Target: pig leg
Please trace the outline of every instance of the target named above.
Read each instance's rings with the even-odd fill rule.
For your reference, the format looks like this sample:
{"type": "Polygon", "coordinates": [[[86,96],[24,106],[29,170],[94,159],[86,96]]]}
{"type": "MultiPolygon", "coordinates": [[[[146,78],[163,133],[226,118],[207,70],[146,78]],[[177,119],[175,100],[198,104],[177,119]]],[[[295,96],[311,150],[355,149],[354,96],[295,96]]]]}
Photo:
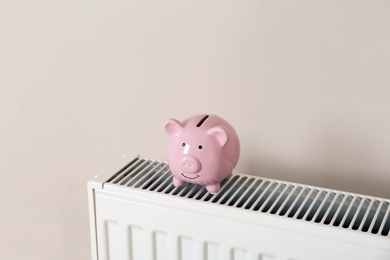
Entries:
{"type": "Polygon", "coordinates": [[[182,186],[185,182],[181,180],[180,179],[175,177],[174,175],[173,177],[173,185],[177,187],[178,186],[182,186]]]}
{"type": "Polygon", "coordinates": [[[211,194],[214,194],[220,190],[220,183],[216,183],[218,184],[207,185],[206,188],[211,194]]]}

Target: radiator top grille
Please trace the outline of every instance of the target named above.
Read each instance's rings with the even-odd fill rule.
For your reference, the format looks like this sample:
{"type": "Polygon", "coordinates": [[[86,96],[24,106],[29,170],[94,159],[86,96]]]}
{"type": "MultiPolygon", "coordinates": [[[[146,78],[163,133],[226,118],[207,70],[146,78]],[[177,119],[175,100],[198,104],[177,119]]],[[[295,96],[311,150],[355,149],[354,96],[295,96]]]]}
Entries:
{"type": "Polygon", "coordinates": [[[390,201],[378,198],[327,189],[252,176],[238,174],[222,182],[220,191],[215,194],[211,194],[202,186],[188,183],[180,187],[175,187],[172,183],[172,177],[166,162],[157,161],[148,159],[135,158],[128,164],[110,178],[107,182],[116,185],[125,186],[175,196],[233,207],[265,214],[269,214],[337,227],[375,235],[389,237],[390,223],[390,201]]]}

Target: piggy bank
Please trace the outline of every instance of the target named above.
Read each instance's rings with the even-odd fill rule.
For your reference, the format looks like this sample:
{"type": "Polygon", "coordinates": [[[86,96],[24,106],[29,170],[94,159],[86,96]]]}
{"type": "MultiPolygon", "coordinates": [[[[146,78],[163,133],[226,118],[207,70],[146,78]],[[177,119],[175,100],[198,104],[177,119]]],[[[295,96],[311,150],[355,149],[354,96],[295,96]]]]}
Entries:
{"type": "Polygon", "coordinates": [[[232,171],[238,162],[240,150],[239,139],[235,130],[228,122],[216,115],[208,115],[203,114],[193,116],[182,122],[175,119],[170,119],[165,122],[164,126],[165,130],[169,136],[168,151],[168,164],[173,176],[173,185],[180,186],[187,182],[204,186],[211,193],[215,193],[219,191],[221,181],[232,176],[232,171]]]}

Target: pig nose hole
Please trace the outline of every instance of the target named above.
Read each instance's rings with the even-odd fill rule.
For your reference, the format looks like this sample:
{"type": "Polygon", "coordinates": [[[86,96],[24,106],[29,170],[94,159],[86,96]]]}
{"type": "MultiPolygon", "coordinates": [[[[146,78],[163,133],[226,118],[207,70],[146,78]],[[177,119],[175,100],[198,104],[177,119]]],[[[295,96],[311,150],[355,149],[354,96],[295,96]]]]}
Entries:
{"type": "Polygon", "coordinates": [[[190,156],[186,156],[181,159],[180,163],[183,170],[190,173],[195,173],[200,171],[201,167],[201,165],[199,161],[195,158],[189,157],[190,156]]]}

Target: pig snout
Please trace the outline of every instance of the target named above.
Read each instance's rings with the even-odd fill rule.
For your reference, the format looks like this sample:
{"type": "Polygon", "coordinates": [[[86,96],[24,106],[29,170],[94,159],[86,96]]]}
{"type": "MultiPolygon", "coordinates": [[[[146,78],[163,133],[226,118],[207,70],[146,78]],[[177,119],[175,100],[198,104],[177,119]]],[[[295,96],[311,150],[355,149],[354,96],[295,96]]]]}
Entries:
{"type": "Polygon", "coordinates": [[[186,172],[192,173],[196,173],[200,171],[201,169],[201,164],[199,160],[192,156],[188,155],[181,157],[180,163],[182,170],[186,172]]]}

